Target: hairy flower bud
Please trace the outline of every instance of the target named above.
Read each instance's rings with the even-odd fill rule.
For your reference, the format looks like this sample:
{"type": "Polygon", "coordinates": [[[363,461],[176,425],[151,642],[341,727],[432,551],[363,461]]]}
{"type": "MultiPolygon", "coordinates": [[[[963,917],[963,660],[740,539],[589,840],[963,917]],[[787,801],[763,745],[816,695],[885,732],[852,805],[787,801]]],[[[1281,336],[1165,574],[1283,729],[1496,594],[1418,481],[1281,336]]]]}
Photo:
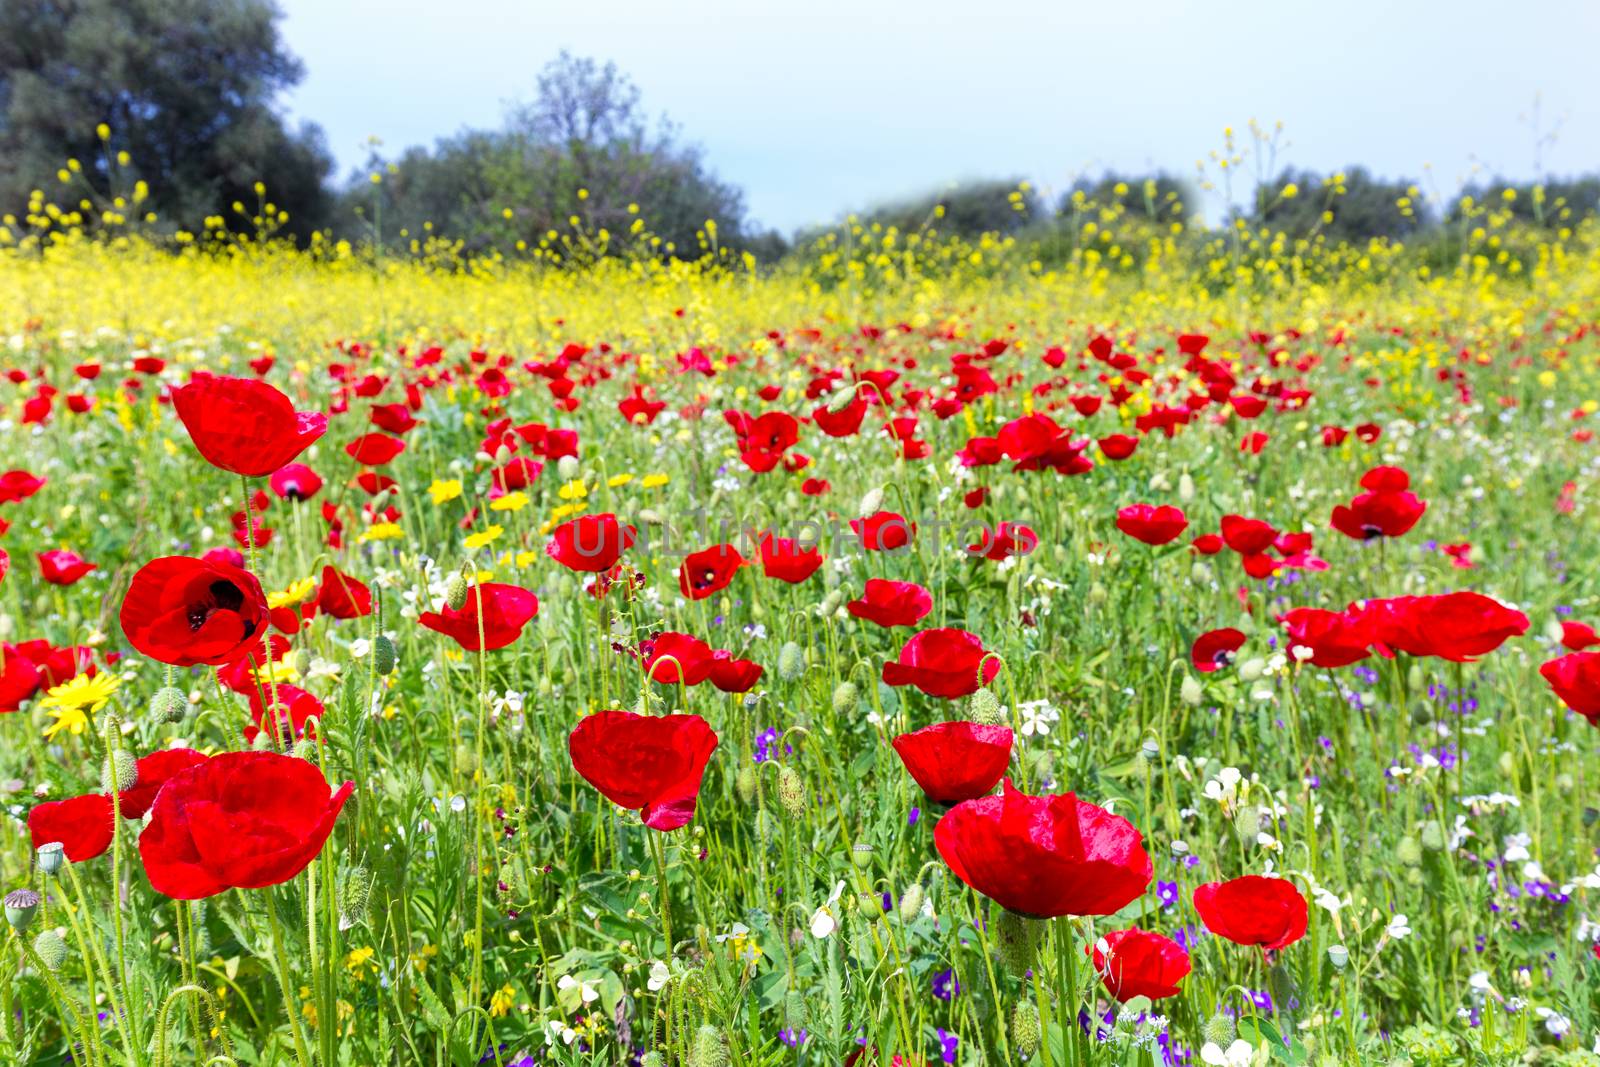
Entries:
{"type": "Polygon", "coordinates": [[[875,487],[864,494],[860,501],[859,508],[860,514],[864,517],[874,515],[881,509],[884,497],[884,490],[880,487],[875,487]]]}
{"type": "Polygon", "coordinates": [[[857,687],[851,681],[842,681],[834,689],[832,695],[832,709],[836,715],[845,715],[856,707],[859,697],[857,687]]]}
{"type": "Polygon", "coordinates": [[[1032,1001],[1024,999],[1016,1004],[1011,1014],[1011,1033],[1012,1043],[1019,1055],[1024,1058],[1030,1058],[1039,1051],[1042,1036],[1039,1016],[1037,1007],[1032,1001]]]}
{"type": "Polygon", "coordinates": [[[731,1058],[727,1038],[718,1027],[705,1023],[699,1028],[694,1037],[688,1062],[690,1067],[729,1067],[731,1058]]]}
{"type": "Polygon", "coordinates": [[[758,788],[758,777],[755,768],[747,764],[740,767],[735,777],[735,790],[741,802],[747,805],[755,801],[758,788]]]}
{"type": "Polygon", "coordinates": [[[810,1023],[810,1012],[804,998],[798,990],[790,989],[785,996],[784,1009],[785,1022],[790,1029],[798,1031],[807,1028],[810,1023]]]}
{"type": "Polygon", "coordinates": [[[994,693],[986,686],[978,689],[972,696],[969,711],[969,718],[974,722],[985,725],[1004,725],[1007,719],[994,693]]]}
{"type": "Polygon", "coordinates": [[[118,749],[111,752],[108,758],[102,764],[100,782],[102,791],[106,793],[121,793],[133,788],[138,778],[137,761],[133,754],[125,750],[118,749]]]}
{"type": "Polygon", "coordinates": [[[1203,700],[1203,689],[1201,683],[1191,675],[1185,675],[1180,687],[1180,699],[1186,704],[1197,707],[1203,700]]]}
{"type": "Polygon", "coordinates": [[[780,678],[786,681],[793,681],[801,677],[806,668],[805,654],[803,649],[795,642],[791,641],[785,643],[780,650],[778,659],[777,668],[780,678]]]}
{"type": "Polygon", "coordinates": [[[786,765],[780,768],[777,793],[780,804],[786,813],[793,818],[798,818],[804,814],[807,801],[807,792],[805,784],[798,774],[790,767],[786,765]]]}
{"type": "Polygon", "coordinates": [[[170,724],[182,721],[188,710],[188,701],[186,696],[181,690],[169,685],[158,690],[153,697],[149,706],[149,714],[157,723],[170,724]]]}
{"type": "Polygon", "coordinates": [[[445,583],[443,596],[446,606],[453,610],[459,611],[464,607],[469,591],[468,582],[458,571],[449,575],[445,583]]]}
{"type": "Polygon", "coordinates": [[[339,887],[339,930],[347,930],[366,920],[369,905],[373,878],[370,869],[360,864],[347,870],[339,887]]]}
{"type": "Polygon", "coordinates": [[[395,668],[397,660],[397,652],[393,641],[385,634],[377,634],[373,640],[372,645],[373,662],[376,673],[381,676],[385,676],[391,673],[395,668]]]}
{"type": "Polygon", "coordinates": [[[47,969],[53,972],[58,970],[67,958],[67,945],[59,932],[53,929],[43,930],[34,940],[33,949],[47,969]]]}
{"type": "Polygon", "coordinates": [[[993,925],[999,957],[1008,971],[1016,977],[1022,977],[1033,965],[1039,941],[1046,927],[1044,922],[1022,916],[1008,910],[1002,910],[993,925]]]}
{"type": "Polygon", "coordinates": [[[911,922],[920,914],[925,898],[921,884],[914,882],[903,891],[899,903],[899,914],[902,922],[911,922]]]}
{"type": "Polygon", "coordinates": [[[563,481],[569,482],[577,478],[581,470],[580,462],[576,456],[564,455],[557,461],[557,471],[563,481]]]}
{"type": "Polygon", "coordinates": [[[317,754],[316,743],[308,738],[303,738],[295,742],[290,753],[296,758],[312,761],[317,754]]]}
{"type": "Polygon", "coordinates": [[[1235,1040],[1236,1032],[1233,1020],[1225,1014],[1219,1013],[1212,1016],[1205,1024],[1203,1030],[1204,1041],[1226,1048],[1235,1040]]]}

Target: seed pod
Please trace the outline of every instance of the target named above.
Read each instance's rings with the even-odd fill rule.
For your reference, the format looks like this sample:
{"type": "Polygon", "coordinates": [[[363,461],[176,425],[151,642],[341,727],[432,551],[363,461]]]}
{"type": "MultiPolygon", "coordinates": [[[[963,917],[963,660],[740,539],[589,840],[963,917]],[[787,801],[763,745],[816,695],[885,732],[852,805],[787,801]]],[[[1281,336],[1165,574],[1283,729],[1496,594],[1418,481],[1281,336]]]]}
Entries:
{"type": "Polygon", "coordinates": [[[153,697],[149,706],[149,714],[157,723],[170,724],[182,721],[188,711],[188,700],[184,693],[175,687],[170,685],[159,689],[153,697]]]}
{"type": "Polygon", "coordinates": [[[1329,961],[1335,970],[1342,971],[1349,962],[1349,952],[1346,946],[1340,944],[1330,945],[1327,951],[1329,961]]]}
{"type": "Polygon", "coordinates": [[[1219,1013],[1212,1016],[1206,1023],[1203,1029],[1203,1036],[1205,1041],[1226,1048],[1235,1040],[1236,1032],[1233,1020],[1224,1014],[1219,1013]]]}
{"type": "Polygon", "coordinates": [[[914,882],[903,891],[899,903],[899,914],[902,921],[908,923],[914,920],[920,913],[925,899],[922,885],[914,882]]]}
{"type": "Polygon", "coordinates": [[[372,645],[372,652],[375,672],[381,676],[387,676],[394,670],[397,662],[397,652],[393,641],[385,634],[377,634],[373,640],[372,645]]]}
{"type": "Polygon", "coordinates": [[[1002,910],[994,925],[998,953],[1001,960],[1011,974],[1021,978],[1033,966],[1040,938],[1045,928],[1045,922],[1028,918],[1007,910],[1002,910]]]}
{"type": "Polygon", "coordinates": [[[969,718],[974,722],[987,725],[1005,725],[1006,719],[998,700],[992,691],[986,686],[980,688],[974,693],[970,703],[969,718]]]}
{"type": "Polygon", "coordinates": [[[365,921],[369,907],[372,884],[372,874],[369,868],[358,864],[346,872],[339,889],[339,929],[346,930],[365,921]]]}
{"type": "Polygon", "coordinates": [[[446,580],[444,588],[444,602],[450,609],[459,611],[464,607],[469,591],[468,584],[464,577],[458,572],[453,572],[446,580]]]}
{"type": "Polygon", "coordinates": [[[855,709],[859,698],[857,687],[851,681],[842,681],[834,689],[832,693],[832,710],[837,715],[843,715],[855,709]]]}
{"type": "Polygon", "coordinates": [[[864,842],[858,842],[852,846],[851,857],[851,863],[858,870],[864,871],[870,869],[873,861],[874,850],[872,845],[864,842]]]}
{"type": "Polygon", "coordinates": [[[60,870],[65,860],[64,846],[58,842],[51,842],[40,846],[37,851],[37,860],[40,871],[47,876],[53,876],[60,870]]]}
{"type": "Polygon", "coordinates": [[[308,738],[302,738],[293,745],[291,753],[294,757],[308,761],[313,761],[317,753],[316,743],[308,738]]]}
{"type": "Polygon", "coordinates": [[[799,818],[804,814],[807,802],[807,792],[805,784],[798,774],[790,767],[786,765],[780,768],[777,792],[780,804],[786,813],[793,818],[799,818]]]}
{"type": "Polygon", "coordinates": [[[61,935],[54,929],[43,930],[34,940],[33,949],[47,969],[53,972],[58,970],[67,957],[67,946],[61,935]]]}
{"type": "Polygon", "coordinates": [[[794,681],[804,674],[806,667],[805,655],[804,650],[796,643],[791,641],[785,643],[780,650],[777,666],[779,677],[785,681],[794,681]]]}
{"type": "Polygon", "coordinates": [[[729,1067],[731,1057],[726,1036],[715,1026],[707,1024],[701,1026],[695,1034],[689,1059],[689,1067],[729,1067]]]}
{"type": "Polygon", "coordinates": [[[735,778],[735,790],[741,802],[747,805],[755,801],[758,786],[758,777],[754,768],[747,764],[740,767],[735,778]]]}
{"type": "Polygon", "coordinates": [[[102,791],[106,793],[121,793],[133,788],[138,779],[137,762],[133,754],[125,750],[118,749],[111,752],[108,759],[102,762],[100,782],[102,791]]]}
{"type": "Polygon", "coordinates": [[[1042,1036],[1039,1015],[1036,1005],[1031,1000],[1020,1000],[1015,1006],[1011,1014],[1011,1033],[1013,1046],[1021,1057],[1030,1058],[1038,1052],[1042,1036]]]}
{"type": "Polygon", "coordinates": [[[3,898],[3,905],[5,917],[11,928],[19,933],[24,932],[32,922],[41,900],[39,893],[25,888],[12,891],[3,898]]]}

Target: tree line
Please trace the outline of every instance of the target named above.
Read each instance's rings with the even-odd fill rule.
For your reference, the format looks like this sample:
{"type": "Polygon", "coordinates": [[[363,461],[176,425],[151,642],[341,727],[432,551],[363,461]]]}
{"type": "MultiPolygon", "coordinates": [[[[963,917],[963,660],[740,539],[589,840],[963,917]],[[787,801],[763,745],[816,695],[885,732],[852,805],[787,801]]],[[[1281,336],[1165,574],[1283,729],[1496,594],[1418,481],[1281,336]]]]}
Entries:
{"type": "MultiPolygon", "coordinates": [[[[0,6],[0,212],[13,218],[38,209],[42,198],[85,213],[126,212],[157,228],[268,230],[305,242],[315,233],[404,250],[442,241],[467,254],[571,251],[575,220],[584,237],[583,254],[602,255],[623,247],[691,259],[719,246],[770,260],[811,245],[825,227],[785,237],[750,221],[739,189],[719,177],[676,125],[645,110],[639,89],[616,65],[562,53],[537,75],[530,98],[509,106],[499,128],[466,130],[388,158],[375,150],[364,169],[338,179],[321,130],[311,123],[290,127],[276,101],[305,76],[279,35],[280,12],[270,0],[9,0],[0,6]]],[[[1355,243],[1381,238],[1406,240],[1450,230],[1474,204],[1491,203],[1533,227],[1569,228],[1600,210],[1600,176],[1532,183],[1482,181],[1443,205],[1412,180],[1383,178],[1354,165],[1331,176],[1287,169],[1260,183],[1249,203],[1233,206],[1224,226],[1242,222],[1300,238],[1355,243]]],[[[1175,175],[1106,175],[1080,180],[1054,198],[1019,179],[979,180],[857,211],[849,224],[967,236],[1000,232],[1058,245],[1109,212],[1171,229],[1204,229],[1196,185],[1175,175]]]]}

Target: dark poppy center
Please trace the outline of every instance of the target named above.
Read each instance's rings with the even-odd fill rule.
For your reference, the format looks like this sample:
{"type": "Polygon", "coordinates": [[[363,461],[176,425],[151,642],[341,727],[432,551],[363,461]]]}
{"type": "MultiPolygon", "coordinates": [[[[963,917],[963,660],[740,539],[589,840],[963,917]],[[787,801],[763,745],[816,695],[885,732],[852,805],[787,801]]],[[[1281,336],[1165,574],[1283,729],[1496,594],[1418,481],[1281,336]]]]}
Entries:
{"type": "Polygon", "coordinates": [[[1226,650],[1220,650],[1212,655],[1212,662],[1216,667],[1221,668],[1229,666],[1233,660],[1233,653],[1226,650]]]}
{"type": "Polygon", "coordinates": [[[1380,527],[1370,524],[1366,524],[1361,527],[1363,540],[1370,540],[1384,536],[1384,532],[1380,527]]]}

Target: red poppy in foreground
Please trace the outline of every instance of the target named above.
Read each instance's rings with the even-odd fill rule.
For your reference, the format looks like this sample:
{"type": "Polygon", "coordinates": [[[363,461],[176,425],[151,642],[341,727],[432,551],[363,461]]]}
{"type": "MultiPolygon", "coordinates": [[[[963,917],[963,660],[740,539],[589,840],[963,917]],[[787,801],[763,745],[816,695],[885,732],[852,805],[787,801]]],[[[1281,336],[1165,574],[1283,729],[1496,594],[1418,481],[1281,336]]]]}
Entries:
{"type": "Polygon", "coordinates": [[[1073,794],[1033,796],[1015,790],[1007,778],[1002,794],[964,801],[944,815],[935,828],[935,844],[941,856],[960,880],[1014,913],[1035,918],[1050,918],[1063,915],[1110,915],[1144,894],[1154,871],[1138,830],[1128,821],[1088,802],[1081,801],[1073,794]]]}
{"type": "Polygon", "coordinates": [[[1362,613],[1371,627],[1374,641],[1394,650],[1417,656],[1435,656],[1455,662],[1469,662],[1500,647],[1507,639],[1524,634],[1530,625],[1526,615],[1478,592],[1462,591],[1442,595],[1410,596],[1368,601],[1362,613]]]}
{"type": "Polygon", "coordinates": [[[69,586],[75,583],[87,574],[97,568],[96,564],[90,563],[74,552],[62,549],[39,553],[38,558],[41,574],[45,581],[53,585],[69,586]]]}
{"type": "Polygon", "coordinates": [[[551,539],[546,546],[547,555],[563,566],[576,572],[597,573],[607,571],[617,564],[622,552],[634,545],[637,532],[635,527],[622,524],[612,512],[581,516],[556,526],[551,532],[551,539]]]}
{"type": "Polygon", "coordinates": [[[330,565],[325,565],[315,600],[316,608],[323,613],[338,619],[346,620],[368,616],[372,611],[372,594],[365,584],[330,565]]]}
{"type": "Polygon", "coordinates": [[[897,551],[906,547],[915,536],[916,526],[897,513],[880,510],[873,515],[849,521],[850,528],[857,536],[863,548],[868,551],[897,551]]]}
{"type": "Polygon", "coordinates": [[[1223,628],[1202,633],[1193,643],[1191,649],[1191,660],[1196,670],[1202,673],[1210,673],[1231,664],[1238,650],[1246,642],[1246,635],[1237,629],[1223,628]]]}
{"type": "Polygon", "coordinates": [[[1095,969],[1108,993],[1121,1003],[1141,996],[1154,1000],[1180,995],[1182,979],[1191,972],[1191,962],[1184,948],[1171,939],[1157,933],[1131,928],[1106,934],[1083,951],[1092,955],[1095,969]]]}
{"type": "Polygon", "coordinates": [[[700,600],[719,592],[730,584],[738,570],[745,562],[741,554],[730,544],[720,544],[687,555],[679,569],[680,590],[685,597],[691,600],[700,600]]]}
{"type": "Polygon", "coordinates": [[[256,379],[197,374],[189,384],[171,391],[173,407],[202,457],[219,469],[250,477],[266,477],[293,460],[327,430],[327,416],[319,412],[296,412],[290,399],[275,387],[256,379]]]}
{"type": "Polygon", "coordinates": [[[150,820],[139,839],[139,850],[153,889],[171,898],[191,900],[213,896],[231,888],[262,888],[286,882],[300,873],[319,854],[355,784],[348,782],[333,791],[316,766],[305,760],[269,752],[226,752],[173,775],[159,791],[150,810],[150,820]]]}
{"type": "Polygon", "coordinates": [[[902,648],[897,661],[885,662],[881,673],[882,681],[891,686],[911,685],[930,696],[949,698],[969,696],[998,675],[1000,663],[996,657],[987,655],[980,638],[968,631],[952,628],[934,628],[914,634],[902,648]],[[981,663],[982,677],[977,674],[981,663]]]}
{"type": "Polygon", "coordinates": [[[940,723],[895,737],[892,744],[907,770],[930,800],[940,804],[951,805],[988,794],[1004,775],[1010,760],[1014,734],[1010,727],[959,720],[940,723]]]}
{"type": "Polygon", "coordinates": [[[648,680],[668,684],[698,685],[710,676],[714,660],[714,652],[706,642],[686,633],[667,631],[641,645],[641,666],[648,680]]]}
{"type": "MultiPolygon", "coordinates": [[[[28,813],[28,823],[32,845],[36,849],[48,843],[60,843],[68,860],[75,863],[92,859],[104,853],[112,843],[115,810],[110,795],[101,793],[39,804],[28,813]]],[[[149,810],[162,786],[177,773],[205,760],[206,756],[192,749],[178,748],[154,752],[136,761],[137,775],[135,785],[119,794],[117,806],[125,819],[141,819],[149,810]]]]}
{"type": "Polygon", "coordinates": [[[153,559],[136,573],[121,605],[120,620],[125,635],[136,650],[155,661],[175,666],[223,665],[246,654],[254,647],[268,620],[267,599],[256,576],[233,565],[180,556],[153,559]]]}
{"type": "Polygon", "coordinates": [[[1349,505],[1338,505],[1332,511],[1331,526],[1352,539],[1369,540],[1381,537],[1399,537],[1411,530],[1426,510],[1427,504],[1409,491],[1409,476],[1403,469],[1392,467],[1378,467],[1366,472],[1360,483],[1367,491],[1356,496],[1349,505]]]}
{"type": "Polygon", "coordinates": [[[1123,507],[1118,511],[1115,525],[1121,532],[1148,545],[1157,546],[1172,542],[1182,535],[1188,525],[1187,517],[1180,508],[1169,505],[1153,505],[1140,503],[1123,507]]]}
{"type": "Polygon", "coordinates": [[[524,626],[538,614],[538,601],[533,593],[518,586],[500,583],[485,583],[469,589],[465,602],[460,610],[445,605],[440,612],[425,612],[418,619],[422,626],[453,638],[464,650],[476,652],[504,648],[520,637],[524,626]]]}
{"type": "Polygon", "coordinates": [[[1196,888],[1192,900],[1207,930],[1239,945],[1258,945],[1269,951],[1281,949],[1299,940],[1307,932],[1308,904],[1298,889],[1286,879],[1250,875],[1223,882],[1207,883],[1196,888]]]}
{"type": "Polygon", "coordinates": [[[1553,692],[1566,706],[1586,719],[1593,725],[1600,725],[1600,652],[1575,652],[1542,664],[1539,672],[1553,692]]]}
{"type": "Polygon", "coordinates": [[[913,626],[932,610],[933,603],[930,591],[916,583],[873,578],[866,581],[862,596],[847,603],[846,608],[853,617],[865,619],[882,627],[913,626]]]}
{"type": "Polygon", "coordinates": [[[575,771],[619,807],[640,810],[644,825],[662,832],[684,827],[693,817],[704,771],[718,743],[717,735],[699,715],[646,716],[619,710],[604,710],[584,718],[569,736],[569,752],[575,771]]]}
{"type": "Polygon", "coordinates": [[[822,566],[824,559],[819,547],[800,540],[768,535],[759,544],[763,572],[766,577],[792,584],[803,582],[810,577],[822,566]]]}

